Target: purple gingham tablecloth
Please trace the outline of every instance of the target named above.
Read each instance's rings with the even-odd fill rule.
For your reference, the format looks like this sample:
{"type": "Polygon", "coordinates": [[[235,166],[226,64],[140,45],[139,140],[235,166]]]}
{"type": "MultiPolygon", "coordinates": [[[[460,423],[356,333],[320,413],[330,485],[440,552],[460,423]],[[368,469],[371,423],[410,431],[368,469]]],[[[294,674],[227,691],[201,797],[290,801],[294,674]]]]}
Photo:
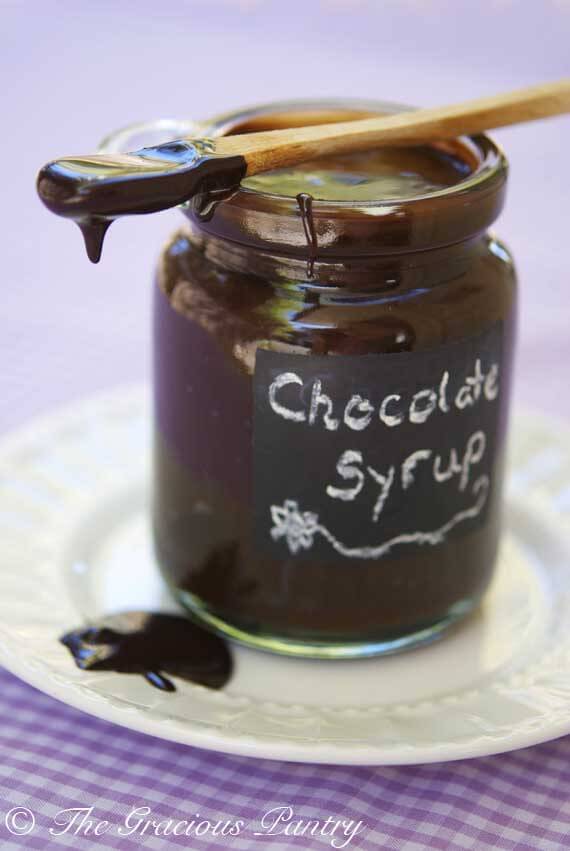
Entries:
{"type": "MultiPolygon", "coordinates": [[[[0,432],[14,427],[35,414],[89,392],[148,377],[150,272],[161,242],[179,221],[176,213],[121,222],[111,229],[99,268],[86,263],[78,231],[45,212],[35,198],[33,176],[41,163],[58,155],[90,149],[108,129],[160,115],[199,118],[243,104],[302,96],[362,96],[429,105],[468,98],[568,75],[570,5],[562,0],[529,3],[440,0],[208,0],[124,0],[44,0],[40,3],[0,0],[3,155],[18,158],[2,175],[2,294],[0,298],[0,432]]],[[[561,849],[570,847],[570,738],[499,756],[451,764],[396,768],[348,768],[288,764],[225,756],[160,741],[94,719],[42,695],[5,672],[0,672],[0,848],[101,848],[283,849],[331,847],[331,837],[255,837],[264,814],[273,808],[291,806],[296,818],[362,820],[364,829],[345,847],[364,849],[561,849]],[[137,807],[149,807],[148,818],[245,822],[240,836],[196,838],[117,833],[128,814],[137,807]],[[98,836],[49,833],[61,810],[92,807],[92,829],[106,819],[111,830],[98,836]],[[37,824],[29,835],[11,834],[5,824],[25,832],[29,816],[31,811],[37,824]]],[[[522,298],[516,403],[570,417],[568,307],[568,119],[498,132],[512,163],[509,202],[497,228],[518,258],[522,298]]]]}
{"type": "MultiPolygon", "coordinates": [[[[219,849],[285,851],[342,847],[370,851],[381,848],[414,851],[425,849],[544,849],[570,848],[570,737],[510,754],[445,764],[385,768],[318,766],[223,756],[133,733],[82,714],[50,699],[3,671],[0,680],[0,849],[53,847],[116,849],[186,847],[208,851],[219,849]],[[351,839],[349,825],[326,837],[266,835],[274,819],[265,815],[276,807],[292,807],[293,820],[352,820],[360,831],[351,839]],[[156,835],[138,825],[147,820],[173,824],[194,819],[211,822],[244,822],[240,833],[232,837],[156,835]],[[29,809],[35,815],[35,830],[26,836],[12,836],[3,823],[7,812],[16,807],[29,809]],[[101,836],[86,832],[89,821],[110,823],[101,836]],[[62,832],[73,815],[66,810],[79,810],[69,832],[62,832]]],[[[29,813],[14,816],[16,826],[25,829],[30,823],[29,813]]]]}

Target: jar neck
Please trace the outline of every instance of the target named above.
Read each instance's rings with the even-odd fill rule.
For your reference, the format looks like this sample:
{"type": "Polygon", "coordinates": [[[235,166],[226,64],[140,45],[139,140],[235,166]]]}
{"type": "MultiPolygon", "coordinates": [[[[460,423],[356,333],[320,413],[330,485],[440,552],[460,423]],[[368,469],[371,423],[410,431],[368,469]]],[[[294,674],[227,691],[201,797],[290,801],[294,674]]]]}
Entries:
{"type": "Polygon", "coordinates": [[[186,242],[189,249],[200,254],[206,261],[221,270],[257,278],[280,288],[285,287],[305,293],[325,293],[331,296],[346,293],[365,295],[392,291],[415,290],[419,287],[429,288],[458,277],[485,250],[489,237],[487,233],[481,233],[456,243],[429,249],[365,257],[361,256],[329,259],[308,256],[302,258],[255,249],[205,233],[195,226],[187,226],[179,233],[179,239],[186,242]]]}

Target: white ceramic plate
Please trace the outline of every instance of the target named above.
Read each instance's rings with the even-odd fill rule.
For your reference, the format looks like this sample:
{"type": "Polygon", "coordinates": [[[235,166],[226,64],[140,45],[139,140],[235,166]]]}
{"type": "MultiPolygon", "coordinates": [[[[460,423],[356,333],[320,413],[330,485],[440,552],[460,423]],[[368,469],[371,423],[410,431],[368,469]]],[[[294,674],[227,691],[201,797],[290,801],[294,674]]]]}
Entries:
{"type": "Polygon", "coordinates": [[[506,525],[497,575],[481,612],[449,633],[440,643],[382,659],[355,661],[302,661],[234,647],[235,676],[221,693],[179,681],[176,694],[158,692],[138,676],[78,671],[57,637],[92,616],[128,608],[173,609],[153,562],[147,519],[150,414],[146,391],[142,388],[119,391],[81,403],[34,424],[1,442],[0,452],[0,662],[24,680],[72,706],[125,727],[204,748],[259,757],[338,764],[404,764],[456,759],[506,751],[570,733],[570,432],[560,423],[533,417],[514,418],[506,525]]]}

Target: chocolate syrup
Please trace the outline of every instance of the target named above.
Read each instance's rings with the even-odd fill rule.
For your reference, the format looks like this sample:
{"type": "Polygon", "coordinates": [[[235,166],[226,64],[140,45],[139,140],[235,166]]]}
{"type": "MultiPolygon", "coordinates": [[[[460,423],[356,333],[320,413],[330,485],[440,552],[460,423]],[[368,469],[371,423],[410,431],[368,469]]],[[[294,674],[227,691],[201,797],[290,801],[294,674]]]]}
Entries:
{"type": "Polygon", "coordinates": [[[314,279],[314,266],[318,245],[317,237],[312,210],[313,197],[309,193],[303,192],[297,195],[296,198],[300,211],[308,248],[309,252],[309,256],[307,262],[307,279],[314,279]]]}
{"type": "Polygon", "coordinates": [[[38,195],[51,212],[73,220],[81,229],[89,259],[95,263],[99,261],[106,232],[111,223],[119,216],[150,213],[170,208],[191,201],[197,213],[204,212],[211,215],[214,204],[229,197],[235,192],[246,172],[246,162],[242,156],[221,156],[215,154],[215,143],[207,140],[184,141],[180,140],[138,150],[132,153],[112,155],[94,155],[70,157],[51,162],[42,168],[37,179],[38,195]]]}
{"type": "Polygon", "coordinates": [[[83,670],[100,670],[141,674],[152,685],[160,690],[172,692],[177,689],[167,674],[214,689],[220,689],[228,682],[232,671],[232,661],[226,642],[181,616],[139,611],[130,611],[106,617],[65,634],[59,639],[70,651],[77,666],[83,670]]]}
{"type": "Polygon", "coordinates": [[[357,152],[326,156],[291,167],[284,167],[246,177],[241,183],[245,189],[287,198],[297,197],[301,193],[310,193],[315,202],[357,202],[364,203],[390,199],[415,198],[450,186],[469,174],[469,165],[444,151],[425,145],[412,148],[387,147],[365,152],[357,152]]]}

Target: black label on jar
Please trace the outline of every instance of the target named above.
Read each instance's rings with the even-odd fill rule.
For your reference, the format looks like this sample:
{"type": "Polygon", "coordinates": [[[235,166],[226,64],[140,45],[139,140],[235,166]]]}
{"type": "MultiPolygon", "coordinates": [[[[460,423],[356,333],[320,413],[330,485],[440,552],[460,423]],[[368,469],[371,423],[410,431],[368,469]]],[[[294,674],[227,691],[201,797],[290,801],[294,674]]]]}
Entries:
{"type": "Polygon", "coordinates": [[[402,554],[413,548],[436,546],[453,536],[465,533],[484,523],[492,486],[501,379],[502,326],[499,322],[481,335],[420,352],[350,356],[316,356],[257,350],[254,381],[254,517],[256,545],[273,557],[322,560],[375,559],[402,554]]]}

